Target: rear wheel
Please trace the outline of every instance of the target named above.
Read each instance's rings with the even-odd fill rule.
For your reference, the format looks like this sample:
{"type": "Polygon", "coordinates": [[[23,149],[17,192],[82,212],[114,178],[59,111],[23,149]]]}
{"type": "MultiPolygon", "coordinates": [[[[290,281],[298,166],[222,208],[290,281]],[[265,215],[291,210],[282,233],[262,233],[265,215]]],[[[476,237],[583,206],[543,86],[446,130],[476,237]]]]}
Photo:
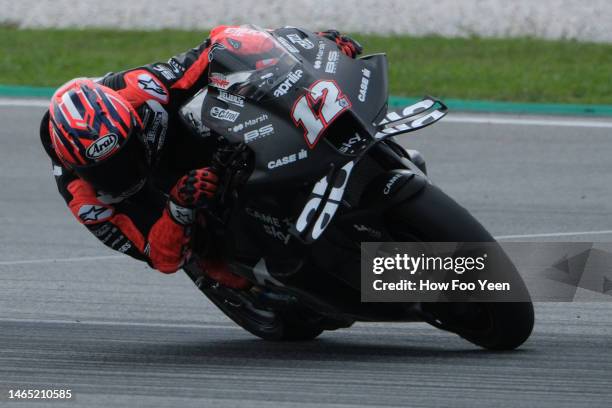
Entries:
{"type": "Polygon", "coordinates": [[[259,299],[262,295],[257,293],[255,289],[248,291],[241,291],[225,287],[208,278],[186,268],[186,272],[202,292],[227,316],[237,324],[252,334],[265,340],[278,341],[302,341],[313,340],[324,331],[347,326],[340,323],[295,307],[289,307],[278,309],[263,305],[259,299]]]}
{"type": "Polygon", "coordinates": [[[281,313],[277,311],[257,308],[253,304],[246,301],[239,303],[231,301],[226,298],[218,298],[215,295],[205,291],[206,296],[231,319],[240,326],[252,334],[265,340],[280,341],[303,341],[312,340],[319,336],[324,330],[316,324],[304,322],[296,315],[292,315],[289,313],[281,313]]]}
{"type": "MultiPolygon", "coordinates": [[[[517,348],[527,340],[532,331],[534,323],[534,313],[531,301],[524,302],[474,303],[423,303],[422,307],[426,320],[436,327],[453,332],[475,344],[491,350],[509,350],[517,348]]],[[[387,219],[390,230],[394,232],[394,239],[398,241],[442,242],[495,242],[495,240],[471,214],[438,188],[432,185],[427,185],[418,194],[388,212],[387,219]]],[[[515,273],[513,277],[513,289],[523,291],[523,298],[530,299],[527,290],[520,276],[505,253],[500,248],[500,252],[515,273]]]]}

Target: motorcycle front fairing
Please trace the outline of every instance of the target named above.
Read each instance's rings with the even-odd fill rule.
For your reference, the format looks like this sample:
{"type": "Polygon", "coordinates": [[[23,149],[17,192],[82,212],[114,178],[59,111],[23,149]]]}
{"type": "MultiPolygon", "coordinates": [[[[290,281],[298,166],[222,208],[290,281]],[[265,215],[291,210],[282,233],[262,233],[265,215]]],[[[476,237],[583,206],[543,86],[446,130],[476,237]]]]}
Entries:
{"type": "MultiPolygon", "coordinates": [[[[380,54],[356,60],[344,56],[333,42],[301,30],[286,28],[261,37],[272,44],[267,55],[239,55],[232,49],[217,47],[211,55],[210,82],[202,101],[201,122],[233,145],[245,145],[253,154],[252,171],[241,188],[227,222],[218,232],[237,272],[253,280],[274,286],[285,285],[284,290],[298,290],[305,296],[304,289],[312,284],[297,277],[297,271],[307,268],[310,278],[314,278],[313,265],[308,259],[317,250],[306,248],[324,236],[337,210],[343,207],[347,187],[360,162],[374,146],[398,131],[378,136],[391,126],[405,125],[395,117],[387,125],[378,123],[387,115],[387,88],[386,57],[380,54]],[[330,99],[330,91],[336,92],[334,100],[342,112],[330,121],[325,121],[323,131],[315,138],[309,139],[304,113],[296,119],[296,105],[305,100],[304,107],[312,110],[314,120],[321,117],[330,99]]],[[[425,102],[418,107],[400,112],[407,120],[415,114],[420,119],[431,113],[434,103],[425,102]]],[[[415,130],[432,121],[426,118],[408,129],[415,130]]],[[[356,222],[358,228],[366,227],[356,222]]]]}

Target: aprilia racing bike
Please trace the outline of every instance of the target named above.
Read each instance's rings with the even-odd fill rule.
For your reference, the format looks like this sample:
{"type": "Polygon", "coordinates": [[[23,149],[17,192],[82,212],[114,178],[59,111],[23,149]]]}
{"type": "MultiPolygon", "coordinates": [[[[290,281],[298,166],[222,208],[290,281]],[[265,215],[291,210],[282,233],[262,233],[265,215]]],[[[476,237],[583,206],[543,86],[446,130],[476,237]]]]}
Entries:
{"type": "MultiPolygon", "coordinates": [[[[182,108],[181,116],[200,137],[208,137],[217,150],[212,164],[222,175],[218,202],[206,211],[206,227],[197,229],[194,253],[202,257],[219,256],[226,260],[234,273],[248,279],[254,285],[248,290],[231,289],[210,279],[191,264],[184,268],[202,292],[233,321],[260,338],[271,340],[309,340],[325,331],[349,327],[356,321],[423,322],[457,334],[475,344],[492,350],[515,349],[531,335],[534,319],[532,301],[487,303],[483,302],[447,303],[371,303],[361,302],[360,243],[364,241],[391,242],[495,242],[492,236],[463,208],[428,180],[423,159],[398,145],[394,137],[432,125],[448,112],[445,104],[429,96],[411,106],[388,112],[387,61],[384,53],[352,59],[341,53],[333,42],[295,27],[269,31],[246,25],[234,31],[228,45],[214,44],[210,56],[209,85],[182,108]],[[261,52],[244,52],[242,38],[259,38],[261,52]]],[[[517,284],[525,286],[515,269],[517,284]]]]}

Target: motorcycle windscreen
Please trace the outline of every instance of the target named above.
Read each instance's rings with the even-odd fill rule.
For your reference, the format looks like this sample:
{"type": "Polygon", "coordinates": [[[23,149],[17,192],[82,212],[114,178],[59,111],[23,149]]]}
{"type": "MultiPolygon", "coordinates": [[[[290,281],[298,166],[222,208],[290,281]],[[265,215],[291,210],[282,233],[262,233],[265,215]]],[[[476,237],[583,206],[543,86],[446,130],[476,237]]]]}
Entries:
{"type": "Polygon", "coordinates": [[[273,90],[287,78],[300,61],[285,49],[282,44],[266,31],[252,26],[235,27],[237,40],[226,36],[222,41],[212,45],[209,57],[211,61],[209,73],[209,85],[218,89],[259,102],[273,98],[273,90]]]}

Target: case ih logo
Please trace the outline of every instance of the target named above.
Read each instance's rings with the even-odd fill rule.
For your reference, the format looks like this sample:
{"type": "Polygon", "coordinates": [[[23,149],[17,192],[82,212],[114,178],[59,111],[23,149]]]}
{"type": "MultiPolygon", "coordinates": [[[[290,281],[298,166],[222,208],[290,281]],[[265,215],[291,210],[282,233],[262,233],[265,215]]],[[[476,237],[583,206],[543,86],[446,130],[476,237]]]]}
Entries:
{"type": "Polygon", "coordinates": [[[359,93],[358,100],[361,102],[365,102],[366,100],[369,82],[370,81],[371,71],[366,68],[365,67],[362,71],[362,76],[359,93]]]}
{"type": "Polygon", "coordinates": [[[118,139],[117,135],[113,134],[109,134],[105,136],[98,139],[87,148],[86,152],[86,156],[91,159],[96,160],[100,159],[108,155],[113,149],[117,145],[118,139]]]}

